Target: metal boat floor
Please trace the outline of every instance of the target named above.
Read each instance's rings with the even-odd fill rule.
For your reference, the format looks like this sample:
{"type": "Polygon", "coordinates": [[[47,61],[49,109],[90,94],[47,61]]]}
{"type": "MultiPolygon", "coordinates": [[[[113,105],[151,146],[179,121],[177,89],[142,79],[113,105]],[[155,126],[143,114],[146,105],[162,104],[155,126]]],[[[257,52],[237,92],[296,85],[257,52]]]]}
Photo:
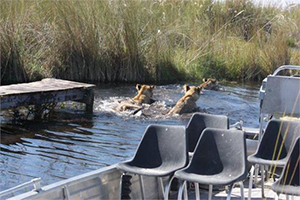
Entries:
{"type": "MultiPolygon", "coordinates": [[[[263,199],[268,200],[274,200],[276,195],[277,194],[270,189],[273,182],[274,181],[270,179],[269,181],[265,182],[265,194],[266,198],[263,199]]],[[[255,200],[259,200],[262,199],[261,194],[261,185],[260,181],[259,181],[256,188],[252,188],[251,194],[251,199],[255,200]]],[[[227,196],[227,195],[226,191],[222,190],[224,191],[213,191],[213,195],[212,200],[225,200],[227,196]]],[[[240,188],[238,185],[232,190],[231,199],[234,200],[238,200],[242,199],[240,193],[240,188]]],[[[208,198],[208,190],[202,189],[200,187],[200,199],[203,200],[207,200],[208,198]]],[[[248,190],[249,182],[247,179],[244,184],[244,195],[245,199],[248,199],[248,190]]],[[[195,192],[193,188],[188,189],[188,196],[189,200],[194,200],[195,198],[195,192]]],[[[170,199],[174,200],[177,199],[177,192],[171,192],[170,199]]],[[[286,195],[281,194],[279,197],[279,200],[284,200],[286,199],[286,195]]],[[[300,197],[293,196],[295,197],[291,199],[298,200],[300,200],[300,197]]],[[[182,198],[183,200],[184,198],[184,194],[182,198]]]]}
{"type": "MultiPolygon", "coordinates": [[[[9,195],[5,199],[12,197],[10,200],[30,199],[40,200],[49,199],[72,199],[77,200],[85,199],[96,200],[119,199],[119,192],[120,178],[122,173],[116,169],[115,165],[114,165],[96,170],[68,179],[64,180],[42,187],[39,192],[34,190],[19,194],[14,194],[13,197],[9,195]]],[[[154,200],[163,199],[162,188],[160,182],[156,177],[150,177],[144,176],[143,180],[145,192],[145,199],[154,200]]],[[[142,199],[140,183],[137,175],[132,175],[131,183],[130,187],[131,191],[130,195],[131,199],[142,199]]],[[[265,195],[267,200],[275,199],[275,193],[270,189],[274,179],[269,179],[269,181],[265,182],[265,195]]],[[[257,187],[252,189],[252,199],[256,200],[261,199],[261,188],[260,177],[258,177],[257,187]]],[[[217,200],[226,199],[227,193],[223,190],[213,191],[213,200],[217,200]]],[[[232,192],[231,199],[236,200],[241,199],[239,186],[236,186],[232,192]]],[[[244,183],[244,195],[245,199],[248,199],[249,183],[247,179],[244,183]]],[[[208,190],[204,189],[200,189],[201,200],[208,199],[208,190]]],[[[195,199],[195,193],[193,188],[191,188],[188,193],[189,199],[195,199]]],[[[177,189],[171,192],[169,199],[177,199],[177,189]]],[[[286,199],[286,195],[279,195],[280,200],[286,199]]],[[[169,181],[167,176],[163,181],[164,185],[169,181]]],[[[300,197],[295,197],[291,200],[300,200],[300,197]]],[[[205,188],[206,186],[200,186],[201,188],[205,188]]]]}

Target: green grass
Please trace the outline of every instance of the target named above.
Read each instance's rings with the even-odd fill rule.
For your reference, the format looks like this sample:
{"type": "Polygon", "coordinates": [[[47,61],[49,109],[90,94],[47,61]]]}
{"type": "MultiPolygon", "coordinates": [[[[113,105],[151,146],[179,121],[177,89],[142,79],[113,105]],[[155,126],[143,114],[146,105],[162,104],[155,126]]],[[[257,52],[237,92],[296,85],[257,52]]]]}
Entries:
{"type": "Polygon", "coordinates": [[[292,8],[283,10],[270,6],[261,7],[246,0],[241,1],[229,0],[223,2],[214,2],[210,0],[190,1],[101,1],[91,0],[87,1],[75,0],[54,1],[2,0],[0,14],[1,80],[1,84],[38,80],[44,77],[51,77],[90,82],[174,82],[180,80],[199,80],[203,77],[214,77],[219,79],[240,80],[261,79],[278,67],[284,64],[300,64],[299,57],[300,37],[299,33],[300,25],[300,8],[296,6],[292,8]]]}

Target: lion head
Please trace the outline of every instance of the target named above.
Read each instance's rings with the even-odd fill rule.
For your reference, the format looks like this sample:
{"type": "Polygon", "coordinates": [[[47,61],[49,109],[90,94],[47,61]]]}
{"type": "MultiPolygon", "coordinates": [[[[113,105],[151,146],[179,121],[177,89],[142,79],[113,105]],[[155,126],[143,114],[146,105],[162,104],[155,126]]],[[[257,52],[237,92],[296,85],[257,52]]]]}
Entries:
{"type": "Polygon", "coordinates": [[[224,90],[224,88],[223,87],[219,85],[219,83],[216,79],[212,78],[203,78],[203,82],[206,83],[208,83],[207,86],[204,86],[204,89],[213,90],[219,91],[220,90],[224,90]]]}
{"type": "Polygon", "coordinates": [[[185,93],[184,95],[176,104],[170,111],[169,114],[181,114],[186,113],[193,112],[197,107],[196,103],[198,99],[199,99],[201,94],[201,90],[205,87],[209,86],[213,80],[211,79],[207,79],[209,80],[205,80],[205,82],[198,86],[189,86],[185,84],[183,87],[185,91],[185,93]]]}
{"type": "Polygon", "coordinates": [[[140,104],[147,103],[145,104],[149,104],[153,103],[153,101],[152,99],[154,86],[152,85],[144,85],[138,84],[137,83],[136,88],[138,92],[138,93],[133,99],[136,103],[140,104]]]}
{"type": "Polygon", "coordinates": [[[196,101],[199,99],[201,93],[201,89],[200,86],[189,86],[185,84],[183,87],[185,92],[185,93],[184,97],[186,98],[190,98],[196,101]]]}

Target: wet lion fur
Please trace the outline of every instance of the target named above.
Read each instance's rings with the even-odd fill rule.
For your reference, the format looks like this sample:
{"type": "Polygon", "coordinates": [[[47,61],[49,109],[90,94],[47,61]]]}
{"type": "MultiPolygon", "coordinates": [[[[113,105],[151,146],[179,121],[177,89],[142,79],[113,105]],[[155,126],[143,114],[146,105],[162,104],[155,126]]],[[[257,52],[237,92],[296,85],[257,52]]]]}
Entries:
{"type": "Polygon", "coordinates": [[[210,79],[206,78],[203,78],[203,82],[206,82],[210,80],[211,82],[209,85],[204,87],[204,89],[211,90],[220,91],[224,91],[225,89],[221,86],[220,86],[218,81],[217,80],[213,78],[208,78],[210,79]]]}
{"type": "Polygon", "coordinates": [[[201,90],[205,87],[209,86],[212,82],[212,79],[207,79],[205,82],[198,86],[189,86],[185,84],[183,87],[185,91],[185,95],[180,99],[179,100],[176,104],[170,111],[168,114],[172,115],[177,114],[189,113],[196,109],[197,108],[196,103],[199,98],[200,98],[201,90]]]}
{"type": "Polygon", "coordinates": [[[152,98],[153,94],[153,90],[155,86],[151,85],[145,85],[137,84],[136,87],[138,94],[134,97],[132,99],[120,101],[119,104],[119,109],[117,110],[123,111],[129,109],[140,109],[142,104],[150,104],[154,102],[154,101],[152,98]]]}

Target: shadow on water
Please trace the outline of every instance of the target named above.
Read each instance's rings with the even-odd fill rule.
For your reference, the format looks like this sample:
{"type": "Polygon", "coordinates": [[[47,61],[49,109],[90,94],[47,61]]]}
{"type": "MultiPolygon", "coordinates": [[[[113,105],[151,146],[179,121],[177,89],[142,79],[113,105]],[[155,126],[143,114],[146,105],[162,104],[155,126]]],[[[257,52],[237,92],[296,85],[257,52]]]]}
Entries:
{"type": "MultiPolygon", "coordinates": [[[[5,117],[1,117],[0,172],[0,190],[6,189],[37,177],[42,177],[42,184],[48,184],[128,159],[132,157],[146,127],[150,124],[186,125],[192,114],[185,114],[181,116],[167,116],[166,114],[183,94],[182,84],[157,86],[154,90],[154,98],[156,102],[150,106],[144,106],[144,115],[133,115],[129,112],[118,113],[114,109],[119,100],[133,97],[136,93],[135,87],[131,85],[106,85],[99,87],[95,90],[95,97],[94,114],[89,118],[79,112],[72,111],[55,113],[51,120],[40,122],[29,120],[20,121],[15,125],[5,117]]],[[[228,115],[232,124],[240,120],[244,121],[245,126],[258,127],[259,104],[258,95],[258,85],[246,85],[229,84],[224,85],[225,91],[218,91],[204,90],[197,104],[201,112],[228,115]]]]}

